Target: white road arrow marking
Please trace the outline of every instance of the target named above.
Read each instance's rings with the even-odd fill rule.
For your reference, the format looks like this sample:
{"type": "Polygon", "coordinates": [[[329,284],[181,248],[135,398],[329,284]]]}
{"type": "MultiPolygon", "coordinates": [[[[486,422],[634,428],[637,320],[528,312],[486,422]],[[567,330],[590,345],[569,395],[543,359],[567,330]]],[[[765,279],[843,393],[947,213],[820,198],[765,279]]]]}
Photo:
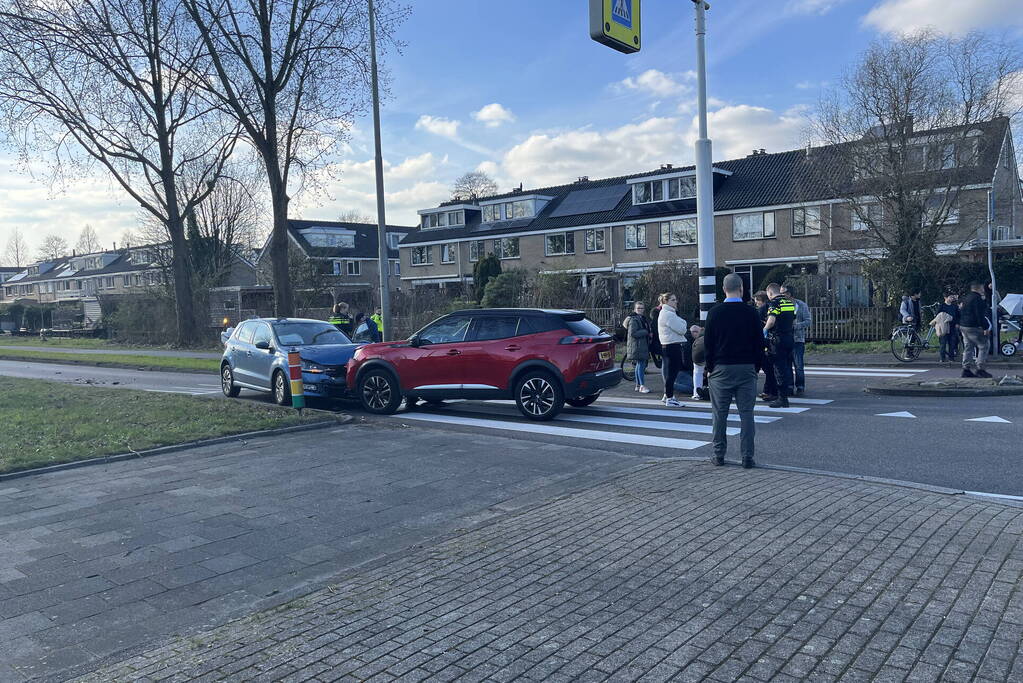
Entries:
{"type": "Polygon", "coordinates": [[[883,414],[876,414],[876,416],[894,417],[901,418],[916,418],[916,416],[909,412],[905,411],[896,412],[883,414]]]}
{"type": "Polygon", "coordinates": [[[965,421],[986,422],[993,423],[997,423],[1012,424],[1012,422],[998,416],[989,416],[985,417],[982,417],[966,419],[965,421]]]}

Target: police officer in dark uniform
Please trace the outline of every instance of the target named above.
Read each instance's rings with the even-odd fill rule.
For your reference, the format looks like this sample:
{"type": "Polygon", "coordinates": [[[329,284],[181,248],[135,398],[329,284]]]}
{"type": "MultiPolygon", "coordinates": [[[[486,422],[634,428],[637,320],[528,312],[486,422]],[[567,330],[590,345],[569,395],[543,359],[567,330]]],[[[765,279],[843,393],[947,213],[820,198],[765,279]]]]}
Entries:
{"type": "Polygon", "coordinates": [[[794,302],[781,294],[780,285],[772,282],[767,288],[767,293],[770,298],[764,330],[768,340],[769,359],[774,365],[779,397],[769,405],[774,408],[789,407],[788,397],[792,395],[794,338],[793,329],[796,310],[794,302]]]}
{"type": "Polygon", "coordinates": [[[354,322],[349,312],[349,305],[345,302],[337,302],[333,308],[333,313],[327,322],[333,325],[350,339],[352,338],[354,322]]]}

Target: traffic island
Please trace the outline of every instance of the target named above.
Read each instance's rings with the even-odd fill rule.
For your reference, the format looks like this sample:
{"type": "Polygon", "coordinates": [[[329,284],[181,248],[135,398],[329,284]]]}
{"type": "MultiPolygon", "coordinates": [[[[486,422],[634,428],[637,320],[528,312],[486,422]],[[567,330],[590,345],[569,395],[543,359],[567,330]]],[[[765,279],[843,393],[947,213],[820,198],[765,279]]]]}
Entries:
{"type": "Polygon", "coordinates": [[[866,387],[865,391],[872,394],[896,396],[943,397],[980,397],[1003,396],[1023,396],[1023,379],[1017,375],[1004,375],[991,378],[958,378],[924,379],[917,377],[891,380],[866,387]]]}

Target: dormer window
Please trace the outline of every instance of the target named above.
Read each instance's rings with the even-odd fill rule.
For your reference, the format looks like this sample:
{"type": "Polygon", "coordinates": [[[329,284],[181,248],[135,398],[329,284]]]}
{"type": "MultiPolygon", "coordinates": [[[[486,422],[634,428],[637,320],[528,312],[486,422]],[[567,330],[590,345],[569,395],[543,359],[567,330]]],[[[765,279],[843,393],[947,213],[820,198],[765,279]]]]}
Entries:
{"type": "Polygon", "coordinates": [[[448,211],[426,214],[422,218],[422,225],[423,229],[465,225],[464,209],[455,211],[448,211]]]}
{"type": "Polygon", "coordinates": [[[403,235],[399,233],[386,233],[386,237],[387,245],[389,249],[394,250],[398,249],[399,242],[403,235]]]}
{"type": "Polygon", "coordinates": [[[659,202],[667,200],[688,199],[696,197],[696,178],[692,175],[639,182],[633,184],[633,205],[659,202]]]}

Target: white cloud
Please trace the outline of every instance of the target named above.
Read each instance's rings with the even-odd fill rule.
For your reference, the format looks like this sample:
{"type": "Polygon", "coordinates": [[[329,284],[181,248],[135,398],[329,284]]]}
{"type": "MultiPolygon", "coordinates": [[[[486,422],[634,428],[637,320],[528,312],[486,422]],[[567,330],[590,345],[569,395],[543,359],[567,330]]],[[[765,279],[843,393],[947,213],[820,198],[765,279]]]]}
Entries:
{"type": "Polygon", "coordinates": [[[415,130],[424,130],[432,134],[451,139],[457,139],[459,126],[461,125],[461,121],[426,115],[421,115],[415,125],[415,130]]]}
{"type": "Polygon", "coordinates": [[[487,105],[483,107],[478,111],[472,113],[473,118],[489,127],[497,127],[505,123],[515,122],[515,118],[511,111],[500,104],[495,102],[487,105]]]}
{"type": "MultiPolygon", "coordinates": [[[[628,77],[616,84],[618,89],[623,90],[639,91],[659,97],[664,97],[680,95],[689,91],[691,87],[681,82],[671,75],[655,69],[650,69],[634,77],[628,77]]],[[[689,71],[682,75],[683,80],[693,80],[696,76],[695,72],[689,71]]]]}
{"type": "Polygon", "coordinates": [[[956,2],[949,0],[884,0],[863,18],[864,23],[881,31],[896,34],[907,33],[926,28],[932,28],[940,32],[952,35],[961,35],[975,29],[998,27],[1023,26],[1023,12],[1019,0],[987,0],[968,2],[956,2]]]}
{"type": "MultiPolygon", "coordinates": [[[[770,153],[800,148],[805,136],[805,121],[802,109],[794,108],[780,114],[770,109],[748,105],[730,105],[709,113],[708,127],[712,139],[715,159],[730,159],[746,156],[754,149],[764,148],[770,153]]],[[[687,135],[687,143],[694,143],[698,135],[697,122],[693,120],[687,135]]]]}
{"type": "Polygon", "coordinates": [[[827,81],[818,81],[804,80],[795,84],[795,88],[801,90],[814,90],[827,87],[830,83],[827,81]]]}

